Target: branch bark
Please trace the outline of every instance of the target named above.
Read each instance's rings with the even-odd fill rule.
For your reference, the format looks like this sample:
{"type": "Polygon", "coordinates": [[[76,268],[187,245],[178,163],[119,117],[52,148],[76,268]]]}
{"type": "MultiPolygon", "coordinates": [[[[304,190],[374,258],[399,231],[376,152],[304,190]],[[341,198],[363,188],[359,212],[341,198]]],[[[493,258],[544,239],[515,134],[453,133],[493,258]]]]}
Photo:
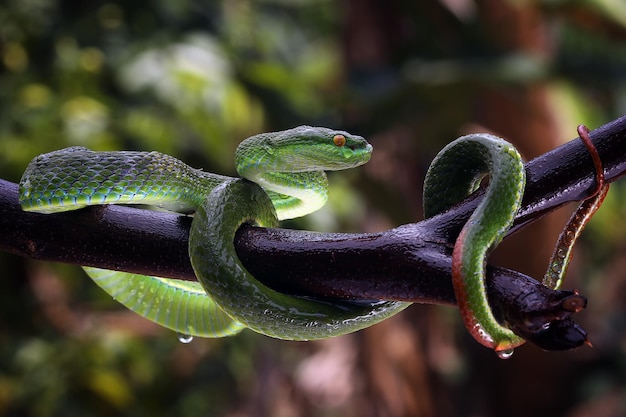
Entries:
{"type": "MultiPolygon", "coordinates": [[[[242,262],[257,278],[277,290],[300,295],[357,299],[391,299],[430,303],[455,304],[450,279],[450,249],[459,232],[482,196],[477,192],[451,210],[429,219],[375,234],[328,234],[294,230],[242,227],[237,234],[235,243],[242,262]]],[[[116,206],[98,207],[51,215],[23,212],[18,205],[16,185],[0,179],[0,249],[24,257],[185,279],[195,279],[187,254],[187,241],[191,218],[181,215],[116,206]]],[[[527,184],[523,204],[511,233],[545,214],[569,202],[583,200],[594,188],[594,171],[592,161],[580,140],[575,139],[533,160],[526,164],[527,184]]],[[[572,292],[552,292],[528,276],[506,269],[489,267],[489,296],[495,311],[503,320],[513,324],[533,316],[563,320],[572,312],[563,308],[564,299],[570,299],[572,292]]],[[[626,115],[590,133],[590,137],[596,146],[604,164],[606,180],[612,182],[626,173],[626,115]]]]}

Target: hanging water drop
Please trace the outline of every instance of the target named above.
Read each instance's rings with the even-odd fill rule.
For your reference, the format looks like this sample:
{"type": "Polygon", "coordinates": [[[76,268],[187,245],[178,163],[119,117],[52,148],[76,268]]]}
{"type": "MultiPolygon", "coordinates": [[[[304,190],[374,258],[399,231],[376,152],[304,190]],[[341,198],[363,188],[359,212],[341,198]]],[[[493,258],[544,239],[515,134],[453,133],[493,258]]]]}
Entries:
{"type": "Polygon", "coordinates": [[[510,349],[507,349],[496,351],[497,356],[501,359],[508,359],[513,355],[514,351],[514,349],[512,348],[508,348],[510,349]]]}
{"type": "Polygon", "coordinates": [[[189,344],[192,340],[193,342],[193,336],[179,333],[177,336],[179,341],[184,344],[189,344]]]}

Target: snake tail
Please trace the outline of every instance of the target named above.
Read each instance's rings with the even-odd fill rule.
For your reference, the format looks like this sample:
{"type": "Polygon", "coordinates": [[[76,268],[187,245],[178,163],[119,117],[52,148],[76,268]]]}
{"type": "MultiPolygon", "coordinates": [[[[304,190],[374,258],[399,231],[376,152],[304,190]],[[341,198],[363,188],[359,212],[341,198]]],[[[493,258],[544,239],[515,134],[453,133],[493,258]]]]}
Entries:
{"type": "Polygon", "coordinates": [[[573,254],[573,249],[576,242],[587,224],[595,213],[600,207],[608,193],[609,188],[609,184],[605,182],[603,164],[596,148],[590,138],[588,128],[581,124],[577,129],[579,136],[587,148],[594,164],[596,179],[596,188],[590,197],[583,201],[572,215],[557,240],[554,251],[550,259],[548,268],[541,283],[553,289],[559,289],[567,272],[568,266],[573,254]]]}
{"type": "Polygon", "coordinates": [[[509,229],[521,204],[525,183],[525,173],[521,157],[516,149],[503,139],[487,134],[474,134],[461,137],[447,145],[434,159],[427,173],[424,188],[424,210],[426,217],[431,217],[458,203],[477,188],[486,176],[489,180],[483,198],[461,231],[454,245],[452,271],[454,292],[465,327],[478,342],[494,350],[502,357],[510,356],[514,347],[518,346],[525,341],[495,319],[488,301],[485,282],[486,259],[491,249],[498,245],[509,229]]]}

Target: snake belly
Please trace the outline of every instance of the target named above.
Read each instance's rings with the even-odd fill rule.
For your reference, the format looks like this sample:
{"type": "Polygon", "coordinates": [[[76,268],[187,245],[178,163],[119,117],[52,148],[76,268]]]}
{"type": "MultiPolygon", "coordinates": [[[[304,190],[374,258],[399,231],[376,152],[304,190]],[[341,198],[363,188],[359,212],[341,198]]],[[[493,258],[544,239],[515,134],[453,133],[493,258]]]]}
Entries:
{"type": "Polygon", "coordinates": [[[266,287],[245,270],[234,250],[234,234],[243,223],[250,222],[265,226],[276,226],[278,220],[305,215],[320,208],[327,200],[327,181],[323,170],[338,170],[358,166],[368,161],[372,148],[363,138],[344,132],[319,127],[301,126],[290,130],[261,134],[248,138],[239,145],[235,158],[238,173],[249,180],[218,175],[191,168],[175,158],[156,152],[96,152],[80,147],[69,148],[36,157],[28,166],[20,182],[20,202],[24,210],[51,213],[102,204],[145,204],[185,213],[195,213],[190,233],[189,252],[199,283],[85,267],[87,274],[101,287],[129,309],[161,325],[184,335],[206,337],[220,337],[237,333],[246,327],[263,334],[284,339],[305,340],[329,337],[347,333],[376,323],[404,309],[409,303],[393,302],[373,302],[368,304],[306,299],[281,294],[266,287]]]}
{"type": "Polygon", "coordinates": [[[487,134],[473,134],[461,137],[447,145],[433,160],[425,178],[423,200],[425,217],[432,217],[458,203],[478,188],[485,176],[489,179],[483,199],[465,224],[454,245],[452,272],[454,292],[465,327],[478,342],[501,353],[503,357],[512,353],[512,349],[525,341],[495,319],[488,301],[485,282],[486,259],[491,249],[498,245],[512,225],[515,216],[521,204],[525,183],[525,172],[521,157],[515,147],[501,138],[487,134]]]}

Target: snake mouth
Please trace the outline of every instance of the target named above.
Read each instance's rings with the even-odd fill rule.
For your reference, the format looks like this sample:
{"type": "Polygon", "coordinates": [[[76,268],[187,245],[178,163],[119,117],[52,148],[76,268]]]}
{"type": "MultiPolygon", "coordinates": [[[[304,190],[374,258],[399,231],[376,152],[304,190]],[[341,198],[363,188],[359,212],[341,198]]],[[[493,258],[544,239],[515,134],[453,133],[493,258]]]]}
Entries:
{"type": "Polygon", "coordinates": [[[373,148],[369,143],[364,144],[355,144],[346,145],[341,151],[342,155],[346,161],[351,161],[350,166],[348,167],[344,165],[345,162],[337,169],[353,168],[362,165],[366,163],[370,160],[372,154],[373,148]]]}

